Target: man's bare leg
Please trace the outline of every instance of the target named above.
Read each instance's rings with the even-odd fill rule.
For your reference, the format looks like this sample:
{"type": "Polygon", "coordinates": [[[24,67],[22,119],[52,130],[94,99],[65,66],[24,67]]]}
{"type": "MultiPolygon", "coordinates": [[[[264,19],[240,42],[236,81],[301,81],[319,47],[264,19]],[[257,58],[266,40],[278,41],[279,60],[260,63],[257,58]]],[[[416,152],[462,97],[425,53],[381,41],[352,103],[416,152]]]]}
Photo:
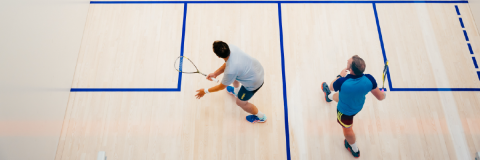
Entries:
{"type": "Polygon", "coordinates": [[[247,101],[241,101],[240,99],[236,98],[236,104],[239,106],[245,111],[251,114],[255,114],[254,115],[258,113],[258,109],[257,108],[254,104],[250,103],[247,101]]]}
{"type": "Polygon", "coordinates": [[[333,100],[337,102],[339,101],[339,93],[337,92],[338,93],[334,93],[333,96],[333,100]]]}
{"type": "MultiPolygon", "coordinates": [[[[245,111],[251,114],[253,114],[246,117],[247,121],[251,122],[252,123],[260,122],[261,123],[266,121],[266,115],[260,111],[258,109],[254,104],[248,102],[248,100],[249,98],[244,101],[240,100],[237,96],[236,99],[236,104],[242,108],[245,111]]],[[[240,84],[238,81],[234,81],[233,86],[234,84],[235,93],[238,94],[240,89],[240,84]]],[[[245,96],[245,94],[242,95],[245,96]]],[[[252,96],[251,94],[250,96],[252,96]]]]}
{"type": "Polygon", "coordinates": [[[250,115],[246,116],[246,120],[252,123],[257,123],[257,122],[261,123],[266,122],[267,116],[260,111],[258,109],[254,104],[250,103],[247,101],[241,101],[241,100],[237,98],[236,100],[236,104],[242,108],[245,111],[253,115],[250,115]]]}
{"type": "Polygon", "coordinates": [[[236,88],[240,87],[240,84],[236,79],[233,83],[234,88],[236,88]]]}
{"type": "Polygon", "coordinates": [[[343,132],[346,139],[349,144],[355,144],[356,140],[356,138],[353,130],[351,126],[350,128],[343,128],[343,132]]]}
{"type": "Polygon", "coordinates": [[[233,91],[235,95],[238,94],[239,91],[241,86],[240,85],[240,84],[236,79],[233,83],[234,90],[233,91]]]}

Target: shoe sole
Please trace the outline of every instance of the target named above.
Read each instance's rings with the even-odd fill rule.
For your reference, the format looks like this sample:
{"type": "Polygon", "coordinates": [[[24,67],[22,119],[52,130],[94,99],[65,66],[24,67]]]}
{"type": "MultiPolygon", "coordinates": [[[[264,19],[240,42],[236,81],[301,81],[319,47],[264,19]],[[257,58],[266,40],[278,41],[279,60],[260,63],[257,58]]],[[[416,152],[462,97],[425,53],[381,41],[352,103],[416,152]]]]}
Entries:
{"type": "Polygon", "coordinates": [[[261,121],[257,121],[251,122],[247,120],[249,122],[253,124],[254,123],[264,123],[268,120],[261,121]]]}
{"type": "Polygon", "coordinates": [[[266,121],[267,120],[263,121],[257,121],[253,123],[265,123],[266,121]]]}
{"type": "MultiPolygon", "coordinates": [[[[348,147],[347,146],[345,141],[344,144],[347,150],[351,153],[352,152],[350,148],[348,147]]],[[[354,158],[359,158],[360,156],[360,155],[357,157],[354,156],[354,158]]],[[[353,156],[353,155],[352,154],[352,156],[353,156]]]]}
{"type": "Polygon", "coordinates": [[[227,93],[234,96],[238,96],[236,95],[231,92],[230,93],[227,89],[227,93]]]}
{"type": "MultiPolygon", "coordinates": [[[[322,82],[322,90],[324,93],[325,97],[324,97],[326,102],[329,102],[327,99],[327,95],[326,95],[326,92],[324,91],[324,86],[322,82]]],[[[330,101],[330,102],[332,102],[330,101]]],[[[324,82],[325,83],[325,82],[324,82]]]]}

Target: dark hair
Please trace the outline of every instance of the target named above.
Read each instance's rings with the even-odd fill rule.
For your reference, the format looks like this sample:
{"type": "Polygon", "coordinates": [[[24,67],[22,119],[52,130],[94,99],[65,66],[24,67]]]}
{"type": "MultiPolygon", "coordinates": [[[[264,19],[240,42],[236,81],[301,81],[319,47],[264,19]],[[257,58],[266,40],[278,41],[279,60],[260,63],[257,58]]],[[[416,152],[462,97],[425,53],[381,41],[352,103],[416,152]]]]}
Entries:
{"type": "Polygon", "coordinates": [[[222,58],[226,58],[229,57],[230,53],[230,50],[228,46],[225,42],[218,40],[216,41],[214,41],[213,46],[213,50],[216,55],[222,58]]]}
{"type": "Polygon", "coordinates": [[[366,65],[363,59],[358,56],[359,55],[355,55],[352,57],[352,61],[351,68],[353,71],[355,75],[359,75],[363,74],[364,70],[365,72],[366,65]]]}

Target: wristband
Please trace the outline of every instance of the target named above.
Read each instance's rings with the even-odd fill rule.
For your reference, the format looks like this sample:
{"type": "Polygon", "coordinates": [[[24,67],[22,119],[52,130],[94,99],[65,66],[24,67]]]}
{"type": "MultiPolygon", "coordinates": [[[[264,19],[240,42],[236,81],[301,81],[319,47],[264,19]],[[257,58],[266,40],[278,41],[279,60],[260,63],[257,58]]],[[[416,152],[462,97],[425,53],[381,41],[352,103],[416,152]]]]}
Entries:
{"type": "Polygon", "coordinates": [[[204,90],[205,94],[209,93],[208,88],[205,88],[204,90]]]}
{"type": "Polygon", "coordinates": [[[341,78],[342,76],[341,75],[337,75],[337,78],[341,78]]]}

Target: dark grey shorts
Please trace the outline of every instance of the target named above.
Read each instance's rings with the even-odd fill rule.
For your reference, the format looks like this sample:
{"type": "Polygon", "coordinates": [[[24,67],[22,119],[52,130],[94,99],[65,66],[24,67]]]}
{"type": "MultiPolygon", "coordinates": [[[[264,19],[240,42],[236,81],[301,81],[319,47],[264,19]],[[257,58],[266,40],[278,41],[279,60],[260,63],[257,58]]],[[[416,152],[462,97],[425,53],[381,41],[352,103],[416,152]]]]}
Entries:
{"type": "Polygon", "coordinates": [[[241,89],[239,91],[238,95],[237,95],[239,99],[243,101],[247,101],[252,98],[255,93],[263,86],[263,82],[262,85],[260,87],[253,91],[250,91],[246,90],[246,88],[242,85],[241,89]]]}

